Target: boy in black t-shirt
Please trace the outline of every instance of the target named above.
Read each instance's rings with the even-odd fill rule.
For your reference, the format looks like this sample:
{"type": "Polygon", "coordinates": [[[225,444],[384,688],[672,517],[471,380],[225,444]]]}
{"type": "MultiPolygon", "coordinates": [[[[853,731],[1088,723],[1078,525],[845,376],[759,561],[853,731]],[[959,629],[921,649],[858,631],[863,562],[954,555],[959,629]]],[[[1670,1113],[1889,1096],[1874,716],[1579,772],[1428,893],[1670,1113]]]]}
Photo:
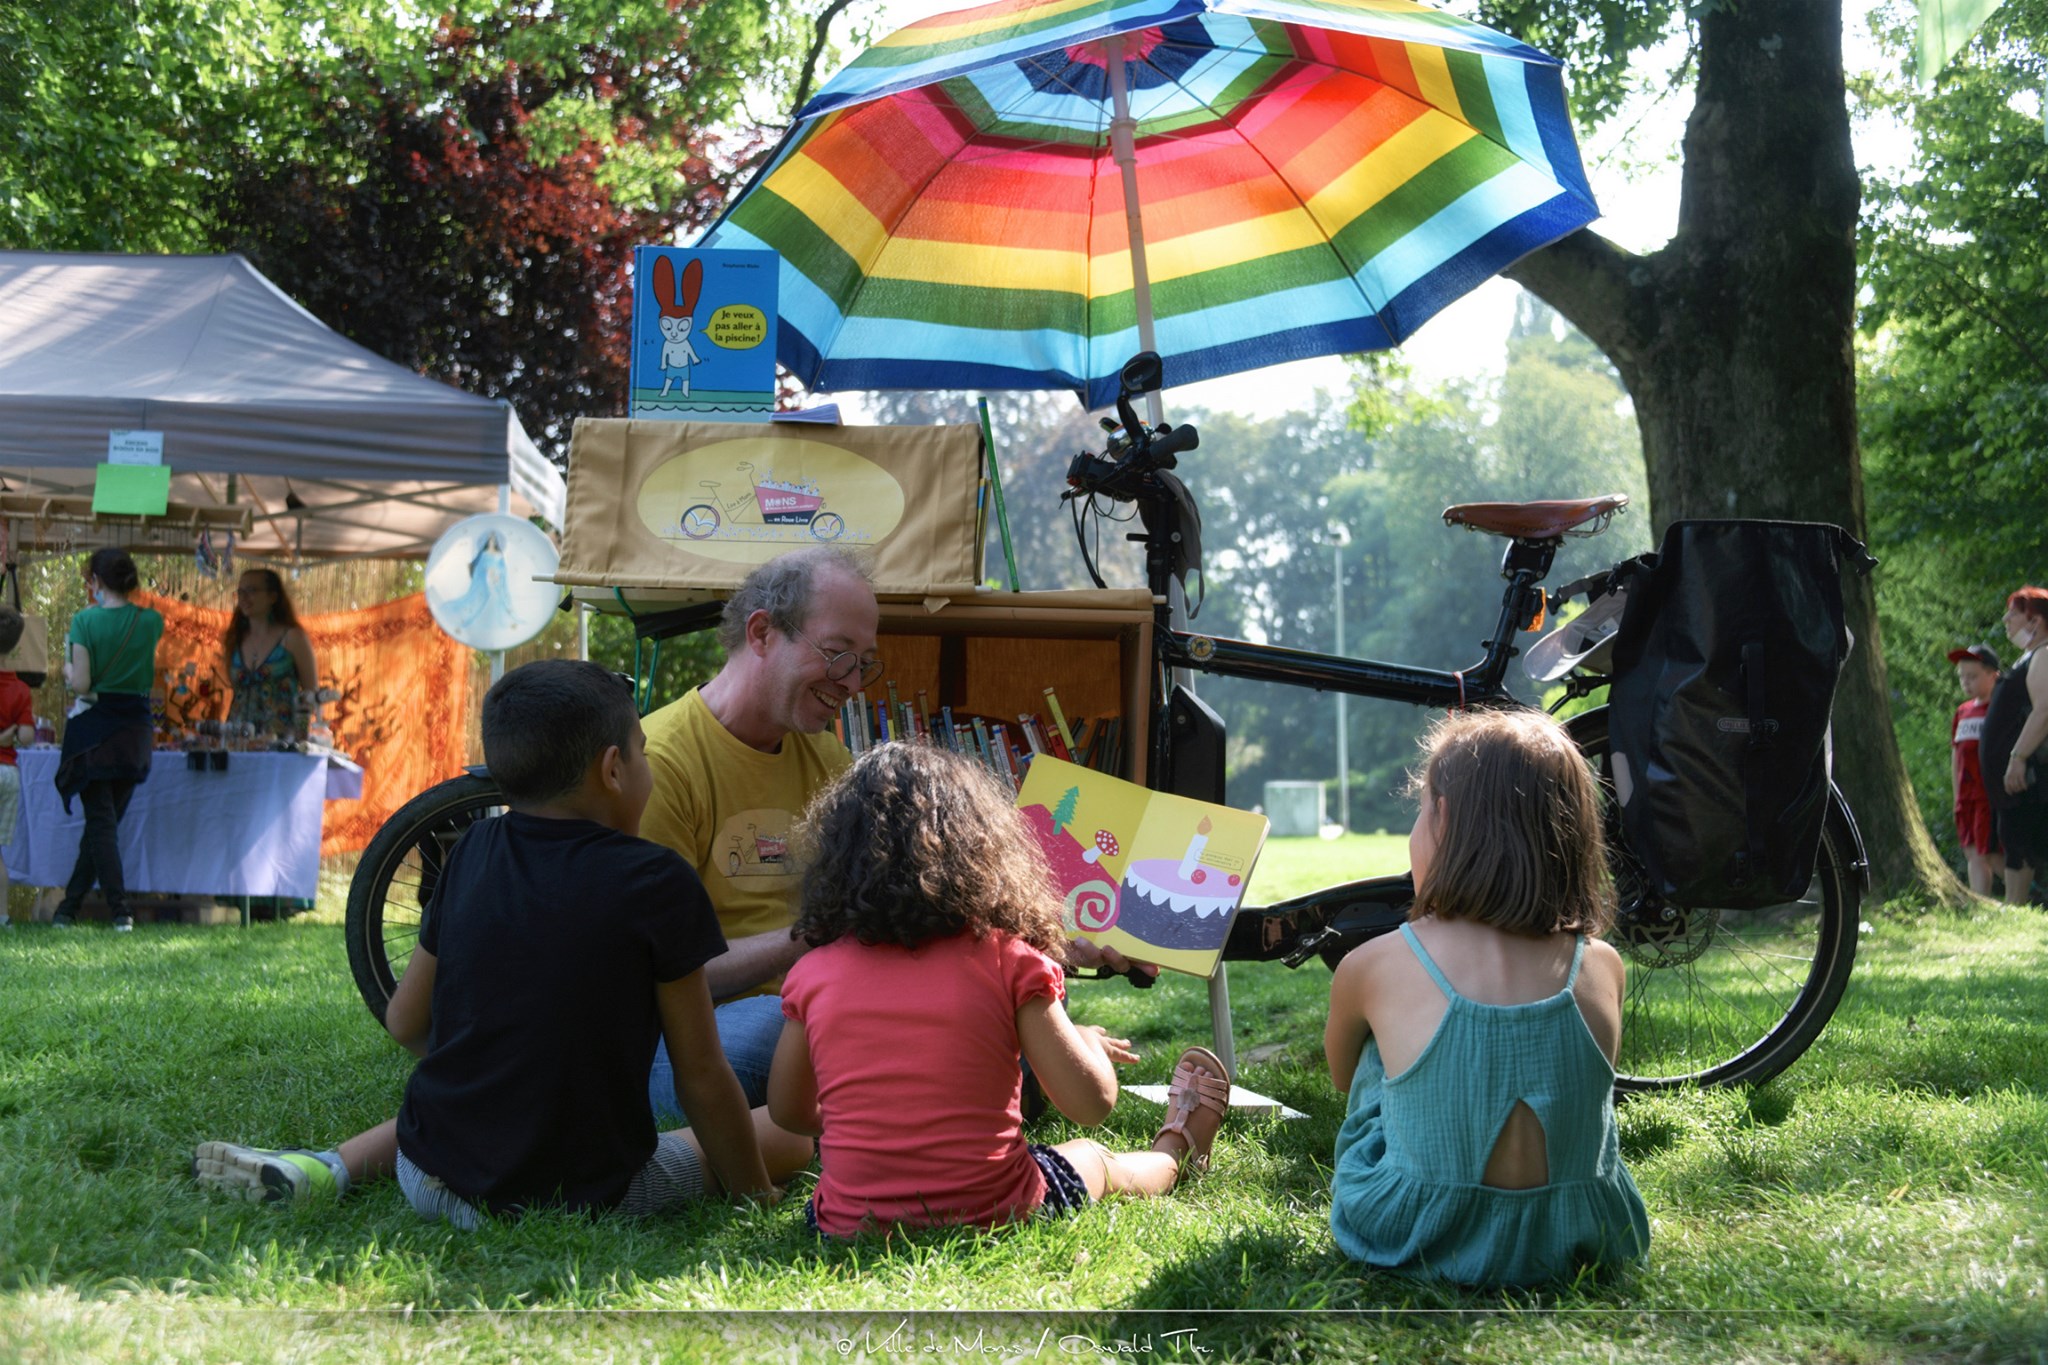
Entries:
{"type": "MultiPolygon", "coordinates": [[[[392,1037],[421,1055],[396,1123],[398,1179],[416,1210],[470,1228],[481,1214],[548,1204],[646,1214],[715,1192],[773,1196],[773,1180],[808,1165],[811,1145],[753,1116],[719,1044],[702,965],[725,950],[714,914],[696,874],[675,853],[636,836],[653,781],[630,691],[618,676],[592,664],[551,659],[507,673],[484,699],[483,736],[487,762],[512,807],[504,817],[473,824],[448,853],[437,897],[385,1015],[392,1037]],[[676,1092],[693,1128],[657,1136],[644,1083],[659,1034],[676,1060],[676,1092]]],[[[207,1142],[194,1160],[198,1180],[260,1197],[291,1193],[306,1182],[348,1184],[339,1153],[275,1152],[207,1142]]]]}

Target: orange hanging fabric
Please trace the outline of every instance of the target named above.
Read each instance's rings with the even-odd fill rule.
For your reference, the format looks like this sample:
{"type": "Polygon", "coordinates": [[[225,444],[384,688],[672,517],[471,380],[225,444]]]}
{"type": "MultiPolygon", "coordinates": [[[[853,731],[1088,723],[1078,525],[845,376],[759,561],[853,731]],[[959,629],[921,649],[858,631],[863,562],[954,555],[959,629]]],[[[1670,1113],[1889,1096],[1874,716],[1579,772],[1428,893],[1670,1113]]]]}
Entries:
{"type": "MultiPolygon", "coordinates": [[[[321,674],[320,685],[340,695],[323,707],[337,747],[364,766],[363,798],[328,802],[323,822],[322,857],[361,849],[397,808],[425,788],[462,772],[471,674],[471,652],[438,630],[421,593],[361,610],[301,617],[321,674]]],[[[158,652],[158,679],[165,687],[165,723],[175,736],[202,719],[225,717],[230,694],[222,641],[231,613],[137,592],[133,599],[162,613],[166,628],[158,652]]]]}

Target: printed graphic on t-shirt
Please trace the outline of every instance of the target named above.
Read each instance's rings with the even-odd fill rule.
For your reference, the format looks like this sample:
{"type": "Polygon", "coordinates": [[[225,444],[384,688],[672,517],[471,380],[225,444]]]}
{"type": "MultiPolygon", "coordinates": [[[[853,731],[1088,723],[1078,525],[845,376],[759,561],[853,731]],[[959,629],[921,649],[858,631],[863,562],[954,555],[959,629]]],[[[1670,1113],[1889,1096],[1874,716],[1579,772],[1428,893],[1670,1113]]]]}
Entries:
{"type": "Polygon", "coordinates": [[[794,818],[790,812],[778,809],[758,808],[739,812],[725,821],[713,843],[713,867],[727,877],[770,876],[794,876],[795,869],[789,855],[788,841],[794,818]]]}
{"type": "Polygon", "coordinates": [[[1961,718],[1957,723],[1953,742],[1958,746],[1977,743],[1980,739],[1985,717],[1978,715],[1961,718]]]}

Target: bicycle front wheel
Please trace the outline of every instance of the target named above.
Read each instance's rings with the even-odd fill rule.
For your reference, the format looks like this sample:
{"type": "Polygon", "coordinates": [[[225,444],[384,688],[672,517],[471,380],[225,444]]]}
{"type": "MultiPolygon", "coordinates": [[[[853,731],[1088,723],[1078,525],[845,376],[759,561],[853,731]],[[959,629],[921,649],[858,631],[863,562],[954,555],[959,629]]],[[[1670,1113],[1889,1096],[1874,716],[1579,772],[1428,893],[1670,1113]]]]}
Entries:
{"type": "Polygon", "coordinates": [[[1650,890],[1641,864],[1625,842],[1613,788],[1606,711],[1602,709],[1579,715],[1567,726],[1599,777],[1607,816],[1605,824],[1618,904],[1616,923],[1607,940],[1620,952],[1627,970],[1617,1090],[1648,1091],[1691,1085],[1762,1084],[1798,1059],[1821,1033],[1838,1005],[1853,967],[1860,921],[1861,878],[1855,833],[1838,795],[1829,799],[1812,880],[1801,899],[1748,910],[1672,906],[1650,890]]]}
{"type": "Polygon", "coordinates": [[[351,882],[346,915],[345,939],[351,971],[361,996],[380,1024],[394,989],[417,943],[422,921],[435,893],[448,852],[463,832],[480,820],[502,814],[505,800],[497,784],[487,776],[468,774],[430,788],[401,807],[370,839],[351,882]]]}

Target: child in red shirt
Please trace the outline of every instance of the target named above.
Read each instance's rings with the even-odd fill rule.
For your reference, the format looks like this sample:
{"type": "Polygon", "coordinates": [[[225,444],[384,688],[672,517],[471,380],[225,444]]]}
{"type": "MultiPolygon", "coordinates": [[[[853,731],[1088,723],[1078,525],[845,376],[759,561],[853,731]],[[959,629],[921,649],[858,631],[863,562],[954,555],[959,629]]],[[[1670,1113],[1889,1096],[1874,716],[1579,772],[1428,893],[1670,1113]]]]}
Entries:
{"type": "MultiPolygon", "coordinates": [[[[34,699],[31,691],[15,672],[0,670],[0,849],[13,842],[19,820],[21,790],[16,747],[33,743],[35,734],[34,699]]],[[[0,604],[0,657],[12,652],[19,643],[24,627],[23,615],[14,607],[0,604]]],[[[0,861],[0,926],[10,925],[7,904],[11,887],[4,861],[0,861]]]]}
{"type": "Polygon", "coordinates": [[[1984,644],[1948,652],[1948,661],[1956,665],[1958,678],[1967,698],[1958,706],[1952,721],[1952,803],[1958,839],[1965,854],[1971,890],[1980,895],[1991,896],[1993,880],[2004,875],[2004,855],[1993,828],[1992,814],[1980,770],[1978,743],[1990,695],[1999,678],[2001,666],[1996,653],[1984,644]]]}
{"type": "Polygon", "coordinates": [[[783,984],[784,1027],[767,1085],[770,1117],[787,1131],[818,1136],[822,1175],[805,1217],[814,1230],[838,1237],[895,1225],[990,1225],[1077,1210],[1110,1191],[1145,1197],[1172,1190],[1185,1163],[1203,1168],[1228,1104],[1228,1073],[1210,1050],[1190,1047],[1178,1060],[1165,1123],[1148,1151],[1115,1153],[1086,1138],[1049,1146],[1027,1143],[1022,1134],[1020,1051],[1051,1102],[1075,1122],[1091,1126],[1107,1116],[1119,1090],[1112,1063],[1137,1061],[1127,1041],[1072,1023],[1063,1006],[1063,919],[1034,837],[986,772],[964,758],[924,745],[897,743],[874,748],[815,803],[808,819],[810,853],[795,932],[812,945],[783,984]]]}

